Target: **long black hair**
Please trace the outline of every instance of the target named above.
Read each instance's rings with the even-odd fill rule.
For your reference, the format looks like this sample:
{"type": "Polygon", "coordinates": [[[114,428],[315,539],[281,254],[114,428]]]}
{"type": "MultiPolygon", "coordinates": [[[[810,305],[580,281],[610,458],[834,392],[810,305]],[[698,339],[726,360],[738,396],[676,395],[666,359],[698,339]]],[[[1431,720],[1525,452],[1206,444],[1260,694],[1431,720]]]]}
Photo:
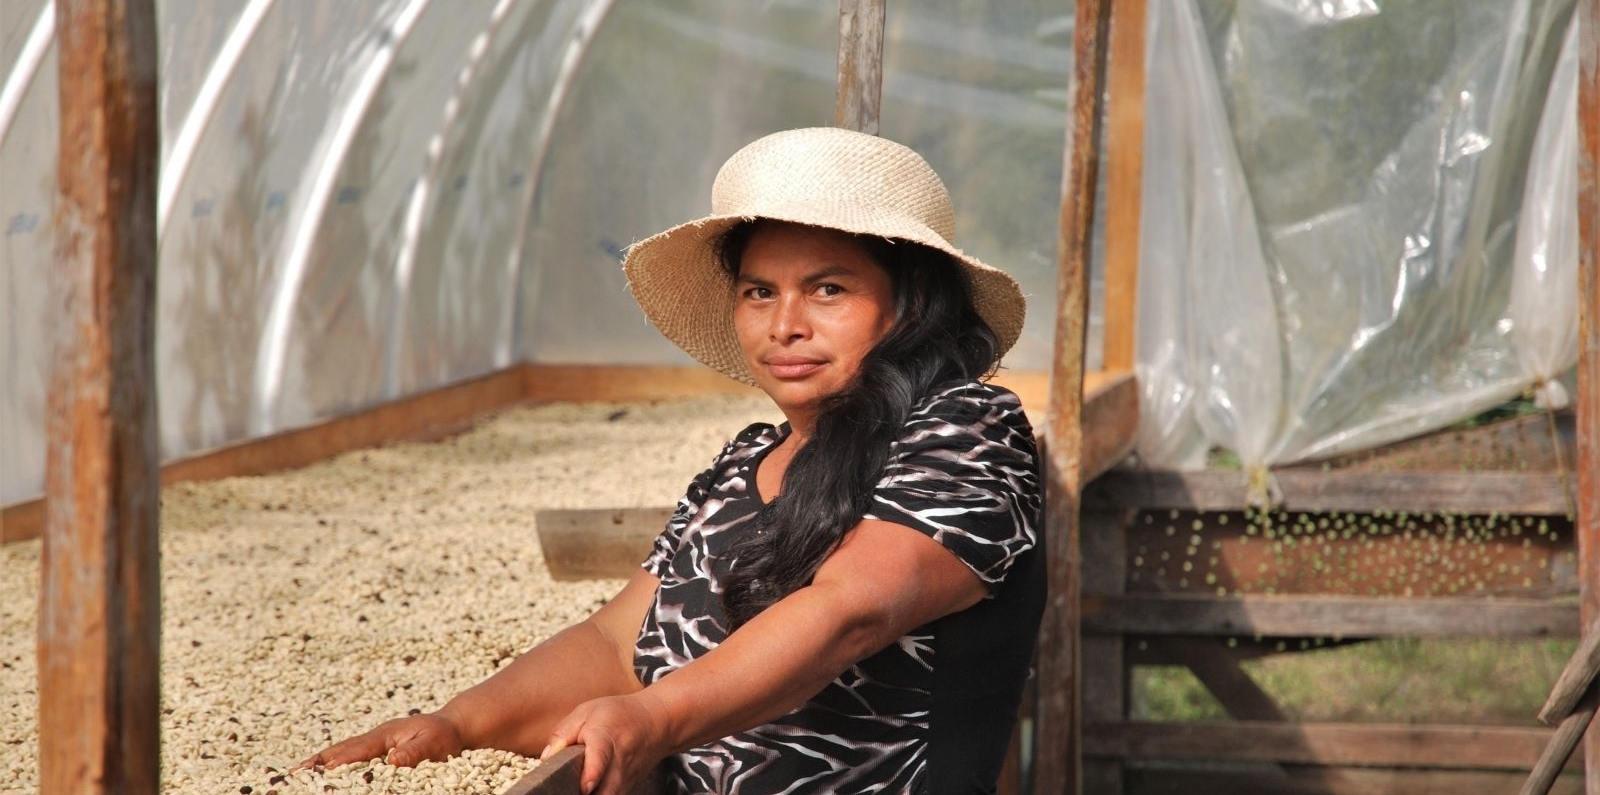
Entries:
{"type": "MultiPolygon", "coordinates": [[[[888,331],[865,356],[854,379],[845,388],[822,399],[811,438],[796,453],[784,474],[780,495],[767,503],[754,518],[757,528],[771,528],[772,532],[751,533],[730,550],[735,562],[724,584],[722,602],[732,630],[785,596],[810,583],[821,563],[868,511],[890,449],[917,402],[943,384],[990,376],[997,366],[998,346],[994,333],[974,309],[964,274],[948,254],[914,243],[853,234],[870,258],[890,274],[896,317],[888,331]]],[[[734,227],[719,240],[718,251],[722,267],[736,280],[745,248],[756,231],[769,221],[754,220],[734,227]]]]}

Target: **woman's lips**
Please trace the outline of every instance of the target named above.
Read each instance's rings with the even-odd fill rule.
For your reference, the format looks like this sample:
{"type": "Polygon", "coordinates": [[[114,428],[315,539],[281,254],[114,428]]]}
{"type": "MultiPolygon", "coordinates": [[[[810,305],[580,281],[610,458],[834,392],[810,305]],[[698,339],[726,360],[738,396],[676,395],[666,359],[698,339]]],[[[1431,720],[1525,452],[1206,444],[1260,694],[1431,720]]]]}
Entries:
{"type": "Polygon", "coordinates": [[[773,376],[781,380],[788,380],[804,378],[821,369],[824,363],[820,360],[796,358],[782,358],[780,359],[770,359],[765,363],[773,376]]]}

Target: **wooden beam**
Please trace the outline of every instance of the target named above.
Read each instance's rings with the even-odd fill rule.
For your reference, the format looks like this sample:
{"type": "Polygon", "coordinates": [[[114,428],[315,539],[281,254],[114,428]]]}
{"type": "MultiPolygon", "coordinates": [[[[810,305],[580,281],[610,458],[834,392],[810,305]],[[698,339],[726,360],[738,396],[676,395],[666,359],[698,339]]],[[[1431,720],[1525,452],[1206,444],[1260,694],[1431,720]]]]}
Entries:
{"type": "MultiPolygon", "coordinates": [[[[1278,508],[1288,511],[1388,512],[1521,515],[1567,515],[1570,505],[1563,476],[1557,473],[1496,472],[1374,472],[1339,470],[1281,469],[1273,472],[1283,498],[1278,508]]],[[[1239,511],[1247,508],[1245,475],[1238,471],[1119,471],[1108,472],[1098,480],[1084,498],[1090,503],[1150,509],[1190,509],[1208,511],[1239,511]]]]}
{"type": "MultiPolygon", "coordinates": [[[[1584,622],[1600,621],[1600,0],[1582,0],[1577,13],[1580,44],[1578,107],[1580,144],[1578,155],[1578,198],[1579,253],[1578,258],[1579,347],[1577,413],[1578,417],[1577,492],[1577,519],[1584,622]]],[[[1600,732],[1590,732],[1584,746],[1587,763],[1586,788],[1588,795],[1600,795],[1600,732]]]]}
{"type": "Polygon", "coordinates": [[[1113,7],[1110,31],[1107,102],[1106,169],[1106,208],[1104,234],[1103,368],[1109,370],[1132,370],[1135,364],[1138,284],[1140,248],[1144,102],[1146,66],[1145,62],[1146,0],[1117,0],[1113,7]]]}
{"type": "MultiPolygon", "coordinates": [[[[533,770],[506,789],[499,795],[578,795],[582,792],[581,777],[584,754],[584,746],[569,746],[553,755],[533,770]]],[[[661,766],[657,766],[645,779],[627,788],[624,795],[666,795],[677,790],[661,766]]]]}
{"type": "MultiPolygon", "coordinates": [[[[1443,770],[1380,768],[1320,767],[1308,769],[1334,774],[1324,779],[1299,776],[1309,768],[1290,766],[1264,766],[1258,763],[1225,764],[1198,761],[1191,765],[1164,763],[1132,768],[1128,775],[1130,793],[1180,793],[1184,795],[1428,795],[1505,795],[1516,790],[1525,774],[1515,771],[1443,770]]],[[[1581,774],[1563,776],[1552,791],[1553,795],[1582,795],[1581,774]]]]}
{"type": "Polygon", "coordinates": [[[673,512],[673,507],[651,508],[579,509],[548,509],[535,512],[535,524],[546,565],[553,579],[563,581],[587,579],[625,579],[637,571],[673,512]]]}
{"type": "Polygon", "coordinates": [[[1242,513],[1162,510],[1136,512],[1129,527],[1128,588],[1141,592],[1227,596],[1304,594],[1376,597],[1498,597],[1549,598],[1573,595],[1579,590],[1576,550],[1570,521],[1565,517],[1458,516],[1451,514],[1362,514],[1290,513],[1251,517],[1242,513]]]}
{"type": "Polygon", "coordinates": [[[885,25],[885,0],[840,0],[838,79],[834,125],[874,135],[878,134],[881,103],[882,60],[885,25]]]}
{"type": "Polygon", "coordinates": [[[1575,604],[1542,600],[1449,598],[1409,599],[1314,596],[1268,596],[1222,597],[1146,594],[1083,597],[1083,631],[1104,634],[1266,637],[1296,637],[1315,636],[1341,638],[1396,637],[1574,637],[1578,631],[1578,610],[1575,604]]]}
{"type": "Polygon", "coordinates": [[[55,265],[51,277],[54,328],[49,393],[46,505],[38,631],[39,729],[39,784],[41,793],[159,793],[159,649],[158,440],[155,389],[156,192],[159,157],[155,10],[153,0],[63,0],[57,3],[60,120],[55,265]]]}
{"type": "Polygon", "coordinates": [[[1320,765],[1496,770],[1531,770],[1554,732],[1545,728],[1403,724],[1341,723],[1214,722],[1176,723],[1128,722],[1090,726],[1084,737],[1087,754],[1135,759],[1280,762],[1320,765]]]}
{"type": "Polygon", "coordinates": [[[1133,452],[1139,423],[1139,386],[1132,371],[1085,373],[1080,410],[1080,442],[1079,483],[1084,484],[1096,479],[1123,461],[1133,452]]]}
{"type": "Polygon", "coordinates": [[[1078,593],[1080,572],[1079,523],[1085,342],[1101,117],[1111,0],[1081,0],[1076,5],[1073,115],[1062,205],[1053,364],[1044,449],[1046,546],[1049,592],[1038,643],[1039,699],[1036,714],[1033,792],[1076,795],[1082,791],[1080,646],[1078,593]]]}

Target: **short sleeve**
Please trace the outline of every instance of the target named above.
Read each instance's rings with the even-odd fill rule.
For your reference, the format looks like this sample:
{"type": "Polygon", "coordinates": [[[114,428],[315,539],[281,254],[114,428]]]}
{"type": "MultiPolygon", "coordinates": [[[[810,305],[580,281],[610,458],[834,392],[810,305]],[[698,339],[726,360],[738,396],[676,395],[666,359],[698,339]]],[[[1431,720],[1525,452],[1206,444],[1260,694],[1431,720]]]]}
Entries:
{"type": "Polygon", "coordinates": [[[901,436],[893,445],[866,518],[899,524],[926,534],[952,552],[993,590],[1005,577],[1015,559],[1036,544],[1042,503],[1036,448],[1031,427],[1016,396],[1000,387],[973,382],[943,390],[922,402],[911,414],[901,436]]]}
{"type": "Polygon", "coordinates": [[[641,564],[642,568],[659,578],[665,577],[669,572],[673,557],[681,547],[684,535],[705,502],[709,492],[715,483],[717,474],[737,451],[750,444],[762,434],[773,430],[773,426],[762,422],[751,425],[727,443],[708,468],[692,479],[663,530],[656,538],[651,552],[641,564]]]}

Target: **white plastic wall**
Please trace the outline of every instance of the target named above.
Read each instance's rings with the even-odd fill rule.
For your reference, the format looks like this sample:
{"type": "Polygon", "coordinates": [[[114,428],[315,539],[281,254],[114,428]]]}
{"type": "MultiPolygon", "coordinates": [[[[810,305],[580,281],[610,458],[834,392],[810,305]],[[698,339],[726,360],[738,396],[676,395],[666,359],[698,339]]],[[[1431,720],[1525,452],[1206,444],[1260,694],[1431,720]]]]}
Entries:
{"type": "Polygon", "coordinates": [[[1138,353],[1144,409],[1139,453],[1156,467],[1200,467],[1217,449],[1235,454],[1266,499],[1265,466],[1366,448],[1448,425],[1529,392],[1559,409],[1564,391],[1557,380],[1576,362],[1576,56],[1572,1],[1411,0],[1407,2],[1266,0],[1239,3],[1151,2],[1138,353]]]}
{"type": "MultiPolygon", "coordinates": [[[[704,212],[715,167],[741,144],[777,129],[832,122],[838,5],[798,0],[734,3],[717,0],[158,0],[162,75],[158,385],[163,456],[170,458],[314,422],[524,361],[611,363],[690,363],[646,325],[624,288],[616,257],[629,242],[704,212]]],[[[1063,133],[1070,87],[1072,4],[1041,0],[922,0],[889,4],[882,133],[920,149],[945,177],[957,202],[959,244],[1019,277],[1033,302],[1025,337],[1006,364],[1028,370],[1048,367],[1063,133]]],[[[57,150],[54,6],[43,0],[0,1],[0,474],[0,505],[34,497],[42,490],[53,199],[57,150]]]]}

